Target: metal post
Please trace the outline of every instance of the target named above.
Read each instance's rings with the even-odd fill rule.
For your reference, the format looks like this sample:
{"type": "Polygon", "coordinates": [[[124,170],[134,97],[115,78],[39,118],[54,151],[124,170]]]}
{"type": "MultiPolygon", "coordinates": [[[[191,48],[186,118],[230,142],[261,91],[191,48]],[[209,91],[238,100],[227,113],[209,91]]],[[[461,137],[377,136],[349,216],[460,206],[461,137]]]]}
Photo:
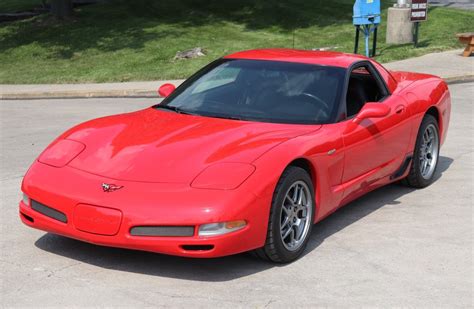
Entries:
{"type": "Polygon", "coordinates": [[[418,47],[418,43],[419,27],[419,22],[415,22],[415,26],[414,39],[414,48],[417,48],[418,47]]]}
{"type": "Polygon", "coordinates": [[[355,39],[354,54],[357,54],[358,51],[359,37],[360,26],[358,25],[356,25],[356,32],[355,39]]]}
{"type": "Polygon", "coordinates": [[[373,37],[373,42],[372,57],[375,57],[376,53],[376,49],[377,35],[377,31],[378,27],[376,26],[375,25],[373,37]]]}
{"type": "Polygon", "coordinates": [[[364,25],[364,29],[365,43],[365,53],[366,57],[370,57],[369,50],[369,43],[370,29],[370,25],[364,25]]]}

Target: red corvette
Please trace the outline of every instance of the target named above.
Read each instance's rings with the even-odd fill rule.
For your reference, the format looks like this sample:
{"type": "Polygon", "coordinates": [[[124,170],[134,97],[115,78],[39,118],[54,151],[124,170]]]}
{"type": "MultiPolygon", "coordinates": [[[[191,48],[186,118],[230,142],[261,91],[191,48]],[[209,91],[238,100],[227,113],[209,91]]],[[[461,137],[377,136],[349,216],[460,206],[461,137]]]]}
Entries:
{"type": "Polygon", "coordinates": [[[299,257],[305,248],[313,225],[345,204],[378,187],[401,180],[411,187],[422,188],[434,181],[440,146],[445,140],[449,123],[451,105],[448,87],[439,77],[422,74],[388,71],[375,61],[358,55],[283,49],[269,49],[238,52],[213,62],[196,73],[176,89],[170,83],[160,87],[160,94],[166,97],[160,104],[140,111],[92,120],[66,131],[47,147],[29,169],[21,185],[24,197],[19,206],[21,221],[31,227],[100,245],[136,249],[192,257],[217,257],[253,250],[261,257],[276,262],[289,262],[299,257]]]}

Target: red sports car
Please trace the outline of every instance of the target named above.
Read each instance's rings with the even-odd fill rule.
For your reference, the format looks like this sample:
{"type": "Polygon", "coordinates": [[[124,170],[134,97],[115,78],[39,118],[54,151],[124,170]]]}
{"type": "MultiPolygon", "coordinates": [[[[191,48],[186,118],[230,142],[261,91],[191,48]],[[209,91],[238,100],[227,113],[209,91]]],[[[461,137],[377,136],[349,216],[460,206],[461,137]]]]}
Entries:
{"type": "Polygon", "coordinates": [[[378,187],[402,180],[411,187],[422,188],[434,181],[440,146],[446,138],[451,108],[450,96],[446,83],[432,75],[388,71],[371,59],[351,54],[283,49],[265,49],[238,52],[214,61],[193,75],[177,88],[169,84],[162,86],[159,93],[166,98],[159,104],[140,111],[101,118],[82,123],[65,132],[49,145],[28,170],[22,185],[24,197],[19,206],[21,220],[31,227],[100,245],[135,249],[191,257],[217,257],[253,250],[261,257],[276,262],[290,262],[299,257],[305,249],[314,224],[349,202],[378,187]]]}

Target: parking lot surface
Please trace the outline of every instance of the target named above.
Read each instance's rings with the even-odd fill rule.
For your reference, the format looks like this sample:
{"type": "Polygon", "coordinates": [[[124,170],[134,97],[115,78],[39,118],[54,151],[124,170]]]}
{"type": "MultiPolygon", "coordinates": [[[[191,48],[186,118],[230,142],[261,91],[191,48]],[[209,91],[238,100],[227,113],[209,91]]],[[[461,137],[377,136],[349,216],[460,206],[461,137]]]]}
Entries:
{"type": "Polygon", "coordinates": [[[436,182],[424,190],[414,190],[398,185],[392,185],[379,189],[341,209],[315,227],[305,255],[300,260],[288,265],[274,265],[255,259],[247,254],[208,260],[188,259],[143,252],[101,247],[30,229],[23,225],[18,218],[21,180],[29,165],[49,142],[63,131],[75,124],[96,117],[140,109],[156,103],[156,99],[108,99],[0,101],[0,175],[1,179],[0,220],[0,307],[87,306],[166,307],[244,307],[248,308],[281,307],[403,306],[420,307],[472,307],[473,303],[473,118],[473,103],[474,83],[451,85],[453,110],[447,141],[441,151],[436,182]]]}

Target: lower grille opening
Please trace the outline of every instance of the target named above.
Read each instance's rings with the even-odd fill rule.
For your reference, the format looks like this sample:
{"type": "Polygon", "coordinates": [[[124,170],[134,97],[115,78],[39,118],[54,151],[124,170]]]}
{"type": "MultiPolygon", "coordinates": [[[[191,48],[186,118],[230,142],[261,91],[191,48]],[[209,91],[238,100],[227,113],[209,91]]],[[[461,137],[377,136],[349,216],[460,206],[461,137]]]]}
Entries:
{"type": "Polygon", "coordinates": [[[181,246],[184,250],[191,251],[208,251],[214,249],[214,245],[183,245],[181,246]]]}
{"type": "Polygon", "coordinates": [[[194,226],[137,226],[130,229],[130,234],[134,236],[151,236],[172,237],[189,237],[194,235],[194,226]]]}
{"type": "Polygon", "coordinates": [[[31,217],[21,212],[20,211],[21,216],[26,220],[32,223],[34,223],[34,219],[31,217]]]}
{"type": "Polygon", "coordinates": [[[46,216],[64,223],[67,223],[67,218],[65,214],[59,211],[40,203],[34,200],[31,200],[31,208],[40,213],[46,216]]]}

